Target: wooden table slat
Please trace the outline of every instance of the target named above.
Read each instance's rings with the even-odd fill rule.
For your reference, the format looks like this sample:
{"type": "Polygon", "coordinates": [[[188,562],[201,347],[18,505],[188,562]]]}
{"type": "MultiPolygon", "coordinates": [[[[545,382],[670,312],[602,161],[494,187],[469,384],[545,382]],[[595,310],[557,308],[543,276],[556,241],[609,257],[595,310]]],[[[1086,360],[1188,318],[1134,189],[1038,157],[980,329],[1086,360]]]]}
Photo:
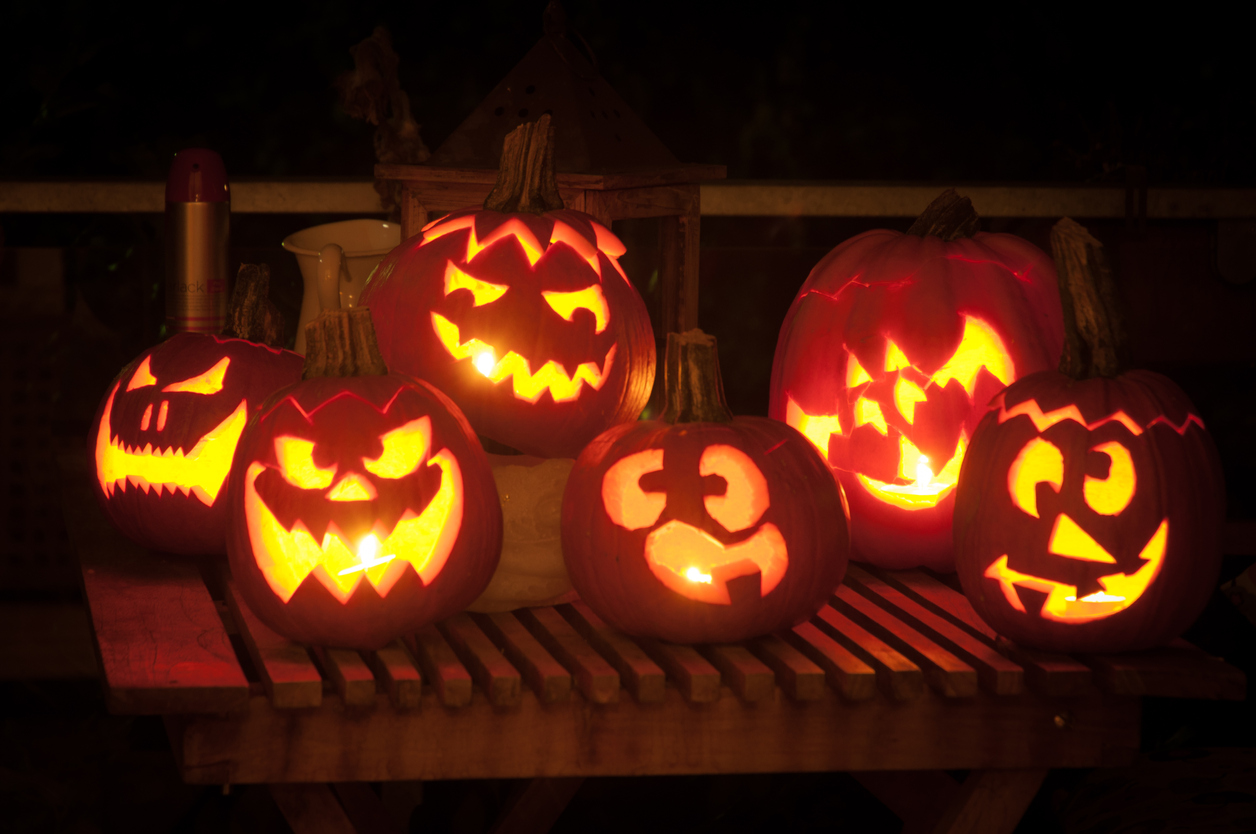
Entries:
{"type": "Polygon", "coordinates": [[[1244,700],[1246,688],[1245,674],[1221,660],[1211,656],[1184,640],[1180,639],[1166,647],[1134,653],[1115,655],[1100,654],[1082,655],[1081,659],[1094,668],[1096,681],[1103,690],[1111,694],[1206,699],[1244,700]]]}
{"type": "Polygon", "coordinates": [[[565,667],[554,658],[512,613],[496,613],[471,615],[474,620],[521,673],[542,703],[554,703],[569,699],[572,685],[572,677],[565,667]]]}
{"type": "Polygon", "coordinates": [[[650,657],[663,669],[686,699],[693,703],[710,703],[720,699],[721,676],[719,671],[692,646],[662,642],[657,640],[642,638],[637,641],[650,657]]]}
{"type": "Polygon", "coordinates": [[[612,703],[618,700],[620,685],[620,674],[587,642],[576,631],[552,606],[525,609],[515,612],[519,619],[537,639],[573,676],[577,686],[586,699],[594,703],[612,703]]]}
{"type": "Polygon", "coordinates": [[[625,635],[608,626],[583,602],[578,602],[557,606],[556,609],[591,646],[619,672],[623,684],[637,702],[659,702],[664,699],[666,679],[663,669],[651,659],[643,649],[625,635]]]}
{"type": "Polygon", "coordinates": [[[926,681],[940,694],[950,697],[971,697],[977,693],[979,686],[976,670],[971,666],[929,638],[844,584],[836,590],[831,604],[853,618],[860,618],[869,629],[911,657],[924,670],[926,681]]]}
{"type": "MultiPolygon", "coordinates": [[[[773,671],[780,686],[795,701],[814,701],[822,697],[826,683],[825,670],[811,660],[807,656],[777,635],[768,635],[751,640],[746,643],[747,648],[773,671]]],[[[870,668],[866,667],[870,683],[876,674],[870,668]]]]}
{"type": "Polygon", "coordinates": [[[321,662],[326,673],[346,705],[357,707],[373,707],[376,702],[376,682],[373,672],[357,651],[349,649],[325,647],[316,647],[312,649],[321,662]]]}
{"type": "Polygon", "coordinates": [[[447,707],[463,707],[469,705],[472,699],[472,678],[440,631],[433,624],[406,639],[420,667],[423,675],[433,686],[441,703],[447,707]]]}
{"type": "Polygon", "coordinates": [[[278,709],[293,709],[315,707],[322,702],[323,680],[306,647],[278,634],[262,623],[241,599],[233,582],[227,584],[227,605],[239,629],[240,635],[262,680],[272,704],[278,709]]]}
{"type": "Polygon", "coordinates": [[[937,611],[958,620],[965,626],[990,641],[994,641],[998,635],[979,615],[965,596],[920,570],[893,571],[881,570],[871,570],[878,577],[932,607],[937,611]]]}
{"type": "Polygon", "coordinates": [[[852,701],[865,700],[874,696],[877,689],[877,671],[841,644],[809,622],[805,622],[782,634],[781,638],[817,664],[823,671],[828,685],[838,692],[845,698],[852,701]]]}
{"type": "Polygon", "coordinates": [[[395,640],[390,644],[374,652],[369,652],[364,655],[368,665],[374,673],[377,680],[384,685],[394,707],[398,709],[414,709],[420,707],[422,691],[422,676],[404,643],[400,640],[395,640]]]}
{"type": "Polygon", "coordinates": [[[473,681],[481,688],[494,706],[503,707],[517,703],[521,694],[521,677],[519,671],[506,659],[489,638],[467,614],[463,613],[447,619],[437,626],[472,676],[473,681]]]}
{"type": "Polygon", "coordinates": [[[995,644],[998,651],[1024,667],[1029,686],[1034,690],[1048,696],[1057,697],[1069,697],[1085,694],[1093,690],[1096,685],[1092,669],[1068,654],[1024,648],[999,635],[995,644]]]}
{"type": "Polygon", "coordinates": [[[924,675],[922,669],[914,662],[830,605],[826,605],[819,610],[811,622],[822,632],[871,665],[876,671],[877,686],[884,695],[894,701],[910,701],[920,696],[924,688],[924,675]]]}
{"type": "Polygon", "coordinates": [[[951,621],[933,612],[882,580],[852,564],[846,578],[846,584],[873,602],[884,607],[898,619],[910,625],[940,646],[944,647],[975,667],[981,685],[992,694],[1009,695],[1023,693],[1025,686],[1024,670],[987,643],[975,637],[951,621]]]}
{"type": "Polygon", "coordinates": [[[744,701],[752,703],[771,696],[775,686],[775,676],[771,668],[741,644],[712,644],[704,647],[699,653],[705,657],[720,671],[723,681],[744,701]]]}

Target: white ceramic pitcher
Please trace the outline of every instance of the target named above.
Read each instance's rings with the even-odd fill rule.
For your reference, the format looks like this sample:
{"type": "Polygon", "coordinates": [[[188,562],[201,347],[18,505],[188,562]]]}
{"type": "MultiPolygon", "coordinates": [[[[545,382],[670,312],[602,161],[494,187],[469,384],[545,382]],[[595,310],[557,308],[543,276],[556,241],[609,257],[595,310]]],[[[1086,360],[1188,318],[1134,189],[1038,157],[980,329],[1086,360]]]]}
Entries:
{"type": "Polygon", "coordinates": [[[304,329],[306,324],[318,316],[321,309],[349,308],[356,305],[357,299],[368,277],[385,255],[401,242],[401,230],[398,224],[366,218],[317,225],[293,233],[282,241],[282,246],[296,256],[303,280],[304,289],[297,330],[295,352],[304,354],[306,346],[304,329]]]}

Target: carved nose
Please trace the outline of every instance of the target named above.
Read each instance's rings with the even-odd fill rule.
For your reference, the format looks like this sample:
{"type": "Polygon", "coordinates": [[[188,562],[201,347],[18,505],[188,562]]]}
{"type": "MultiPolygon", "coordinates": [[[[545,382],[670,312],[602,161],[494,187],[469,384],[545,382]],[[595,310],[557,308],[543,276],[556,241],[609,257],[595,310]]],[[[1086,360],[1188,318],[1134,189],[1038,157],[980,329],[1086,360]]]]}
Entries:
{"type": "Polygon", "coordinates": [[[361,501],[372,500],[377,497],[377,492],[372,483],[356,473],[349,473],[342,478],[329,489],[325,496],[329,501],[361,501]]]}

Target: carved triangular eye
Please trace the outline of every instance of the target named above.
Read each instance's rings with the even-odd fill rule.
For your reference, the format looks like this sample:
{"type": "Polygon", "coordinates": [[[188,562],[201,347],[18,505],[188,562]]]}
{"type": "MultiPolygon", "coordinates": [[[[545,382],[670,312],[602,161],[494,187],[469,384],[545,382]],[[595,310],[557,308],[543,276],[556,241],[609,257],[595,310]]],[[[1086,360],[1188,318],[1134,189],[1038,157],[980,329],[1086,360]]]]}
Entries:
{"type": "Polygon", "coordinates": [[[230,363],[230,357],[224,357],[208,370],[203,373],[185,380],[172,383],[163,388],[163,392],[183,392],[207,395],[218,393],[223,389],[225,375],[230,363]]]}
{"type": "Polygon", "coordinates": [[[1136,487],[1136,476],[1133,461],[1129,451],[1120,442],[1112,441],[1095,446],[1090,451],[1107,455],[1110,460],[1108,475],[1104,478],[1097,478],[1087,475],[1084,480],[1083,493],[1087,505],[1096,512],[1105,515],[1116,515],[1123,511],[1133,499],[1136,487]]]}
{"type": "Polygon", "coordinates": [[[274,444],[280,472],[287,482],[301,489],[325,489],[331,485],[338,467],[321,468],[315,464],[312,455],[314,445],[312,441],[290,436],[275,437],[274,444]]]}
{"type": "Polygon", "coordinates": [[[151,372],[150,367],[150,361],[151,357],[146,356],[137,368],[127,385],[126,391],[130,392],[139,388],[155,385],[157,381],[151,372]]]}

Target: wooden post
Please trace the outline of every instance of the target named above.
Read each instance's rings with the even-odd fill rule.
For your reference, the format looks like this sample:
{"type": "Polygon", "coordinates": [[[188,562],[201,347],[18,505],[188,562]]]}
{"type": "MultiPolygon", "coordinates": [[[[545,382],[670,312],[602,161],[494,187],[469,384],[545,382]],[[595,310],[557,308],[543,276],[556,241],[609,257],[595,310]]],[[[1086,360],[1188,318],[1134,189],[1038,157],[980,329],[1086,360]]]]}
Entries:
{"type": "Polygon", "coordinates": [[[427,209],[410,183],[402,181],[401,194],[401,216],[402,238],[404,240],[420,232],[428,221],[428,213],[427,209]]]}

